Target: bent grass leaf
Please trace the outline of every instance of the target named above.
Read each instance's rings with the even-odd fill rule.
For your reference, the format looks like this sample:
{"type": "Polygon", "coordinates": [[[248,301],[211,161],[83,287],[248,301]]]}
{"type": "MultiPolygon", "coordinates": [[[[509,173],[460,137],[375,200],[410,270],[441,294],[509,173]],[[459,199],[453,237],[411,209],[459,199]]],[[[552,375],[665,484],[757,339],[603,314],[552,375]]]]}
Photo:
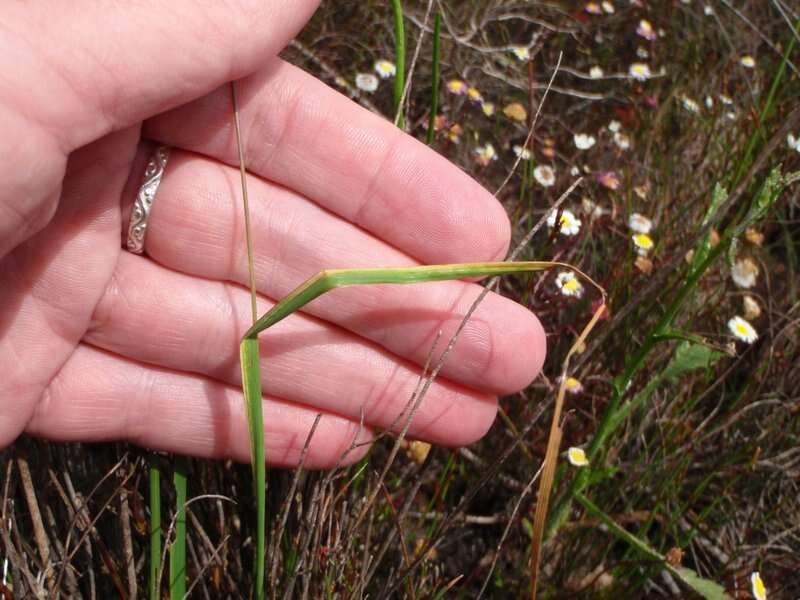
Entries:
{"type": "MultiPolygon", "coordinates": [[[[290,315],[324,293],[338,287],[375,284],[403,284],[460,279],[537,271],[558,267],[573,271],[598,290],[604,300],[571,349],[564,364],[564,373],[559,387],[545,462],[546,468],[541,485],[534,530],[534,548],[540,547],[547,506],[561,435],[560,413],[563,402],[569,358],[577,346],[584,341],[605,310],[605,291],[589,277],[569,264],[549,261],[521,261],[517,262],[492,262],[433,265],[403,268],[349,269],[322,271],[299,286],[255,322],[242,338],[240,348],[242,379],[250,434],[251,458],[258,502],[257,567],[264,564],[265,465],[260,363],[258,334],[290,315]]],[[[263,598],[263,569],[258,569],[256,585],[256,598],[263,598]]],[[[531,562],[538,569],[538,559],[531,562]]]]}

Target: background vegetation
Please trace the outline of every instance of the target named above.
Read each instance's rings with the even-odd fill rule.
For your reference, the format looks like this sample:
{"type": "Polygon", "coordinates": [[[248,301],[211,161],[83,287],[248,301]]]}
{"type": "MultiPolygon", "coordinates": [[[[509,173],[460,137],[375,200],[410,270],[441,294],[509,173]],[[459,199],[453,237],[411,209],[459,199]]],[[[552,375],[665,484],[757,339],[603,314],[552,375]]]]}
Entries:
{"type": "MultiPolygon", "coordinates": [[[[519,259],[551,259],[573,263],[608,289],[611,308],[573,365],[579,385],[567,399],[564,447],[581,447],[589,454],[590,466],[577,469],[562,460],[551,504],[550,539],[544,548],[540,598],[693,598],[670,567],[684,566],[721,585],[732,598],[751,598],[750,573],[760,571],[772,599],[800,597],[800,278],[798,274],[800,186],[768,179],[778,166],[784,175],[800,169],[800,153],[790,141],[800,135],[799,10],[787,2],[686,1],[589,3],[450,0],[441,4],[441,93],[432,146],[495,191],[507,177],[541,106],[525,158],[499,196],[514,224],[516,240],[521,240],[579,175],[585,179],[561,206],[582,222],[574,236],[545,225],[524,248],[519,259]],[[628,219],[635,212],[652,221],[652,250],[638,253],[628,219]],[[759,335],[753,344],[736,339],[727,323],[736,314],[747,318],[759,335]],[[455,79],[477,92],[454,94],[447,84],[455,79]],[[651,77],[636,79],[634,63],[647,64],[651,77]],[[579,149],[576,134],[594,137],[592,147],[579,149]],[[542,97],[561,55],[561,65],[546,99],[542,97]],[[554,169],[552,186],[542,176],[541,165],[554,169]],[[623,532],[650,546],[647,553],[623,532]]],[[[564,355],[593,311],[594,295],[566,296],[556,284],[556,272],[502,281],[499,290],[536,311],[547,329],[549,352],[543,375],[521,394],[502,399],[500,417],[483,442],[458,450],[432,448],[424,459],[415,445],[396,458],[381,481],[393,440],[385,436],[360,465],[329,473],[271,472],[269,484],[268,587],[270,597],[353,598],[523,597],[527,594],[536,477],[544,454],[555,389],[564,355]]],[[[100,598],[146,596],[149,551],[147,464],[156,460],[169,475],[174,460],[122,444],[82,446],[22,440],[2,454],[2,591],[6,598],[47,597],[100,598]]],[[[241,598],[250,590],[254,518],[249,466],[191,459],[188,466],[190,499],[187,515],[187,567],[191,598],[241,598]]],[[[392,79],[382,80],[374,94],[359,90],[354,81],[381,59],[394,61],[394,23],[389,2],[327,2],[284,55],[373,110],[393,117],[392,79]]],[[[421,30],[425,32],[405,108],[405,130],[425,141],[430,113],[433,13],[426,22],[427,1],[404,2],[409,69],[421,30]]]]}

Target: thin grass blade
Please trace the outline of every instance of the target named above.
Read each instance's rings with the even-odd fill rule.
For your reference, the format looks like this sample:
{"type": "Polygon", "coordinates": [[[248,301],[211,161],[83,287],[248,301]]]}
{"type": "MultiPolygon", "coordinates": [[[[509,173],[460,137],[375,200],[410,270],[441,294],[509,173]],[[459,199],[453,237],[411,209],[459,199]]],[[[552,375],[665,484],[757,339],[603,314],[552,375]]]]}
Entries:
{"type": "Polygon", "coordinates": [[[150,600],[159,600],[159,574],[162,548],[161,539],[162,534],[161,525],[161,474],[157,455],[150,458],[149,483],[150,523],[150,537],[149,541],[150,547],[149,582],[148,588],[150,600]]]}
{"type": "Polygon", "coordinates": [[[176,506],[175,537],[170,547],[169,560],[170,596],[171,600],[183,600],[186,594],[186,515],[188,458],[179,455],[175,461],[174,483],[176,494],[176,506]]]}
{"type": "Polygon", "coordinates": [[[256,497],[256,541],[255,574],[255,597],[260,600],[264,595],[265,565],[266,555],[265,551],[266,543],[265,537],[266,519],[266,465],[264,443],[263,415],[259,347],[257,337],[243,337],[240,347],[240,361],[242,372],[242,379],[251,449],[251,463],[253,471],[254,490],[256,497]]]}
{"type": "Polygon", "coordinates": [[[405,73],[406,51],[404,21],[402,5],[401,0],[392,0],[392,5],[395,29],[395,55],[396,71],[394,85],[394,101],[395,123],[399,128],[404,129],[404,120],[402,107],[402,103],[405,84],[405,73]]]}

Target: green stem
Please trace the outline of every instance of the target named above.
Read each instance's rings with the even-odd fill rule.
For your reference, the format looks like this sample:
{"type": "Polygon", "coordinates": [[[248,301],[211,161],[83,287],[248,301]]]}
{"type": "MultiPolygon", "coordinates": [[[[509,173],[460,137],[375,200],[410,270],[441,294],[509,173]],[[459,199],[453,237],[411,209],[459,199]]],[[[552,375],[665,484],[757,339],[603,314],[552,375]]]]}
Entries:
{"type": "Polygon", "coordinates": [[[150,554],[149,577],[149,600],[159,600],[159,595],[158,581],[162,547],[161,542],[161,496],[160,483],[161,475],[157,456],[150,457],[149,484],[150,522],[150,554]]]}
{"type": "MultiPolygon", "coordinates": [[[[759,115],[757,126],[750,138],[743,157],[740,161],[734,177],[732,183],[737,184],[744,175],[751,162],[752,156],[759,138],[761,136],[766,143],[766,135],[763,129],[763,125],[771,111],[775,96],[783,79],[786,69],[789,57],[796,43],[796,38],[793,34],[790,39],[778,70],[774,77],[763,108],[759,115]]],[[[795,30],[800,29],[800,20],[795,25],[795,30]]]]}
{"type": "MultiPolygon", "coordinates": [[[[667,310],[636,353],[629,360],[624,369],[623,374],[614,379],[612,397],[587,452],[590,462],[594,462],[609,437],[622,422],[629,412],[625,406],[620,406],[623,397],[629,385],[644,363],[646,358],[666,332],[670,330],[672,322],[690,293],[703,273],[722,251],[725,244],[721,243],[711,251],[705,261],[687,277],[685,285],[681,287],[667,310]]],[[[545,531],[545,539],[549,538],[568,518],[573,499],[588,487],[591,473],[590,469],[582,469],[573,479],[567,491],[556,504],[545,531]]]]}
{"type": "MultiPolygon", "coordinates": [[[[777,168],[765,179],[760,191],[750,205],[745,216],[740,222],[730,225],[717,245],[712,248],[708,242],[709,236],[707,232],[684,278],[684,282],[660,320],[648,334],[643,344],[626,364],[622,374],[614,379],[611,399],[587,453],[592,465],[599,464],[599,455],[608,438],[627,417],[632,407],[631,402],[621,405],[624,395],[649,354],[659,342],[673,332],[672,324],[689,295],[694,289],[705,272],[715,261],[751,223],[763,217],[779,196],[785,181],[777,168]]],[[[559,499],[552,513],[545,531],[545,537],[551,537],[567,519],[573,501],[577,494],[582,493],[590,484],[591,469],[582,469],[572,480],[567,490],[559,499]]],[[[711,205],[701,227],[708,229],[715,214],[728,195],[718,186],[711,205]]]]}
{"type": "Polygon", "coordinates": [[[404,20],[401,0],[392,0],[392,4],[395,29],[395,50],[396,72],[394,84],[394,101],[395,123],[399,128],[404,129],[404,121],[402,109],[402,100],[405,84],[405,60],[406,54],[404,20]]]}
{"type": "Polygon", "coordinates": [[[170,579],[170,600],[183,600],[186,594],[186,515],[188,459],[184,456],[177,456],[175,462],[174,483],[176,494],[175,538],[170,547],[170,569],[169,573],[170,579]]]}
{"type": "Polygon", "coordinates": [[[243,377],[243,386],[245,393],[246,410],[251,446],[251,463],[253,471],[254,491],[256,498],[256,533],[255,582],[255,599],[260,600],[264,597],[266,546],[265,534],[266,522],[266,461],[265,457],[262,396],[260,373],[258,340],[255,335],[243,337],[240,347],[240,361],[243,377]]]}

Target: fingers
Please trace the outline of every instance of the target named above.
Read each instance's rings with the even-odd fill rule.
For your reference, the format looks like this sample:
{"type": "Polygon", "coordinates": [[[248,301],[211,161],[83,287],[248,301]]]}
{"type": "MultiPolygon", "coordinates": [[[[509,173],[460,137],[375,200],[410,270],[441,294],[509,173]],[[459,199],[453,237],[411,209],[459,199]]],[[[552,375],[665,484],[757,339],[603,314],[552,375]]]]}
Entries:
{"type": "Polygon", "coordinates": [[[130,168],[130,161],[135,153],[139,132],[131,128],[110,135],[71,154],[58,211],[48,227],[0,260],[0,412],[0,447],[10,444],[23,430],[42,392],[69,357],[89,326],[92,310],[99,300],[115,267],[120,249],[120,221],[119,198],[130,168]]]}
{"type": "Polygon", "coordinates": [[[4,71],[0,83],[0,121],[3,125],[0,150],[0,257],[46,225],[55,211],[68,153],[109,133],[138,123],[145,118],[205,94],[229,80],[239,78],[259,68],[292,38],[316,8],[317,1],[240,0],[229,2],[160,1],[67,3],[42,1],[4,3],[0,18],[0,53],[4,71]]]}
{"type": "MultiPolygon", "coordinates": [[[[241,82],[242,125],[247,147],[248,170],[295,191],[425,263],[467,262],[481,260],[502,260],[508,248],[511,230],[504,209],[489,193],[450,162],[377,115],[372,114],[299,69],[277,59],[256,74],[241,82]]],[[[231,107],[229,90],[222,88],[199,100],[154,119],[146,125],[146,134],[164,143],[189,149],[237,166],[235,142],[231,130],[231,107]]]]}
{"type": "Polygon", "coordinates": [[[252,72],[280,50],[296,34],[317,7],[316,1],[241,0],[230,2],[202,2],[179,0],[168,3],[149,0],[123,3],[92,2],[90,6],[67,6],[59,1],[14,3],[4,6],[2,47],[5,60],[14,65],[9,86],[4,86],[4,105],[24,107],[24,112],[61,142],[66,153],[116,129],[121,128],[200,96],[230,80],[252,72]]]}
{"type": "MultiPolygon", "coordinates": [[[[151,212],[145,248],[150,257],[171,269],[209,279],[247,282],[246,246],[241,238],[240,207],[230,199],[239,177],[237,169],[198,156],[174,152],[151,212]]],[[[249,181],[255,250],[255,267],[259,291],[272,299],[280,299],[310,276],[325,268],[410,265],[414,260],[357,227],[338,218],[295,193],[252,176],[249,181]]],[[[439,330],[446,341],[453,334],[482,287],[464,282],[434,282],[414,285],[360,286],[336,290],[307,305],[304,311],[367,338],[398,355],[422,365],[439,330]]],[[[496,294],[489,294],[471,318],[445,367],[444,374],[453,381],[493,394],[515,392],[528,384],[538,372],[544,359],[544,334],[538,321],[528,310],[496,294]]]]}
{"type": "MultiPolygon", "coordinates": [[[[112,284],[96,308],[92,326],[85,339],[90,343],[126,357],[178,370],[200,373],[233,385],[241,383],[238,355],[239,340],[249,326],[249,293],[239,286],[199,279],[170,271],[146,259],[125,253],[121,257],[112,284]]],[[[420,377],[419,369],[351,333],[299,314],[261,336],[261,373],[264,394],[359,421],[362,415],[367,425],[383,429],[394,425],[412,395],[420,377]]],[[[495,417],[496,402],[494,397],[468,390],[440,379],[433,383],[411,424],[409,435],[441,445],[460,446],[474,442],[487,431],[495,417]]],[[[274,303],[262,301],[259,308],[266,311],[274,303]]]]}
{"type": "MultiPolygon", "coordinates": [[[[230,458],[244,462],[249,461],[249,437],[241,391],[200,376],[182,374],[137,363],[81,344],[47,389],[27,429],[29,433],[55,440],[72,441],[126,440],[159,450],[216,458],[230,458]]],[[[267,397],[264,401],[266,457],[269,463],[279,466],[293,466],[297,464],[317,412],[267,397]]],[[[364,443],[371,439],[371,434],[352,421],[324,414],[309,446],[306,464],[309,468],[332,467],[353,441],[364,443]]],[[[345,464],[357,461],[367,450],[363,445],[347,455],[345,464]]]]}

